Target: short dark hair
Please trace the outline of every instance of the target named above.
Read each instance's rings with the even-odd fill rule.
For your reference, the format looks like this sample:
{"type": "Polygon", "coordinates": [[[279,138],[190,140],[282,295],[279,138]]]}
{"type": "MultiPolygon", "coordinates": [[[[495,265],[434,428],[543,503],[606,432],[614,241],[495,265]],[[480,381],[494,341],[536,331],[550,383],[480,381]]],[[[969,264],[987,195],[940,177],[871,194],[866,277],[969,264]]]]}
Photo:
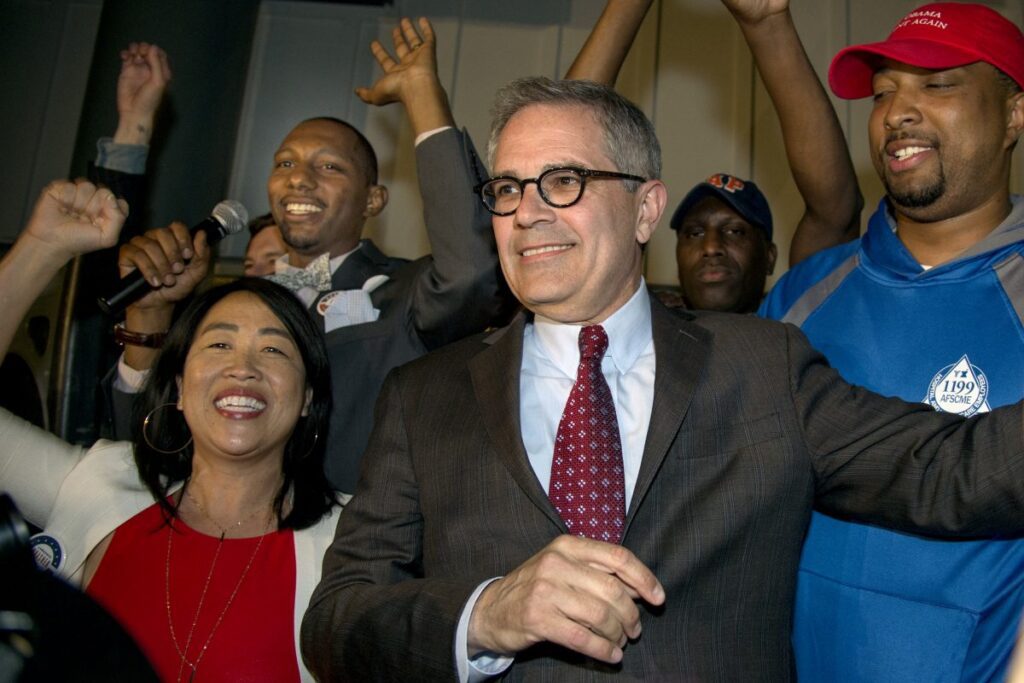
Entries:
{"type": "Polygon", "coordinates": [[[357,141],[356,148],[361,160],[366,178],[369,185],[376,185],[378,181],[378,164],[376,155],[372,145],[366,137],[354,126],[339,118],[328,116],[318,116],[304,120],[299,124],[321,121],[331,122],[349,129],[355,136],[357,141]]]}
{"type": "Polygon", "coordinates": [[[272,214],[268,212],[251,219],[248,224],[247,228],[250,234],[250,239],[266,228],[277,224],[272,214]]]}
{"type": "Polygon", "coordinates": [[[1003,88],[1007,96],[1010,97],[1022,91],[1022,88],[1020,84],[1005,72],[997,67],[993,67],[996,71],[998,81],[1003,88]]]}
{"type": "Polygon", "coordinates": [[[279,528],[301,529],[313,525],[339,501],[325,477],[323,465],[331,400],[330,373],[323,335],[299,300],[285,288],[262,278],[243,278],[206,290],[193,299],[174,323],[144,388],[135,404],[133,434],[135,460],[141,479],[170,518],[176,517],[176,508],[167,500],[171,487],[180,481],[187,485],[192,472],[193,447],[189,428],[180,411],[172,409],[178,394],[177,379],[184,371],[185,360],[201,322],[215,304],[235,293],[249,293],[259,298],[278,318],[295,341],[305,369],[307,386],[313,390],[307,416],[300,417],[286,445],[282,467],[283,483],[274,500],[279,528]],[[153,448],[143,433],[143,420],[152,413],[148,434],[159,439],[158,448],[170,450],[189,442],[172,455],[153,448]],[[282,515],[283,503],[290,488],[294,491],[289,514],[282,515]]]}

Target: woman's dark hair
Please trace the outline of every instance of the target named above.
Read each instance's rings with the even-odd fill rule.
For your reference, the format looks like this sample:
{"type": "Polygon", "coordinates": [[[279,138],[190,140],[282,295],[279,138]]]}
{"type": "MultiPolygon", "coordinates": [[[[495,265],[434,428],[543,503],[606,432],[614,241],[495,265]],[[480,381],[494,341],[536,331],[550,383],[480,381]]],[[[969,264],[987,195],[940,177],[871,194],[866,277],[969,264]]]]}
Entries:
{"type": "Polygon", "coordinates": [[[242,278],[227,284],[212,288],[196,296],[182,312],[172,327],[144,388],[134,406],[133,435],[135,459],[141,479],[170,518],[176,517],[176,509],[168,500],[169,490],[179,482],[187,482],[192,472],[193,443],[182,413],[173,407],[178,397],[177,379],[184,371],[185,360],[201,322],[213,306],[228,296],[237,293],[249,293],[259,298],[283,324],[295,341],[305,368],[307,386],[313,389],[307,416],[300,417],[285,447],[283,462],[283,483],[274,500],[279,527],[301,529],[313,525],[338,501],[325,476],[323,466],[331,394],[329,366],[323,336],[307,311],[292,293],[277,284],[258,278],[242,278]],[[292,486],[294,492],[289,513],[282,517],[284,498],[292,486]],[[143,433],[143,420],[150,414],[150,423],[146,430],[153,444],[148,443],[143,433]]]}

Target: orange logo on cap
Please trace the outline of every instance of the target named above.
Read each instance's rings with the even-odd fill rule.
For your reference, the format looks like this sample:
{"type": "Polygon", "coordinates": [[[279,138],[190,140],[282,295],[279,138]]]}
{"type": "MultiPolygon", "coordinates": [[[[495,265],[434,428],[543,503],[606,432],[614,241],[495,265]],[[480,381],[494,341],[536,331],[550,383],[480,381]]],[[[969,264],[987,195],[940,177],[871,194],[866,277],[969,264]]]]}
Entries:
{"type": "Polygon", "coordinates": [[[743,190],[745,186],[744,182],[734,177],[724,174],[715,174],[707,178],[705,182],[712,185],[717,188],[733,193],[743,190]]]}

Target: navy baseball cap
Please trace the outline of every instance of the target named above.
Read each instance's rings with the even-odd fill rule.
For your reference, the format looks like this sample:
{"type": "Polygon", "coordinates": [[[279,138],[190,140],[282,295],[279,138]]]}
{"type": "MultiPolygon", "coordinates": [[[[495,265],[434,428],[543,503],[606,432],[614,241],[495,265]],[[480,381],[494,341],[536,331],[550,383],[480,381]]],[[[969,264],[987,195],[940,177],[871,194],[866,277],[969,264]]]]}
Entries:
{"type": "Polygon", "coordinates": [[[769,242],[773,241],[773,225],[771,212],[766,198],[753,181],[745,180],[723,173],[716,173],[696,186],[687,194],[673,214],[670,224],[673,230],[679,230],[687,213],[700,201],[708,196],[717,198],[725,203],[750,224],[763,230],[769,242]]]}

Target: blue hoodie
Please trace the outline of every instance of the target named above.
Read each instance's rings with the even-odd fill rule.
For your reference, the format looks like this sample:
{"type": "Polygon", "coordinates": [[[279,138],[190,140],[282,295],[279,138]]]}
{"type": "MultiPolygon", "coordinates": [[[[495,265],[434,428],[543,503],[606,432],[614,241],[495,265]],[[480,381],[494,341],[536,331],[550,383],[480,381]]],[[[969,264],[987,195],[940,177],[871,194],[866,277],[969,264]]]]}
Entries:
{"type": "MultiPolygon", "coordinates": [[[[883,199],[861,240],[822,252],[794,267],[777,283],[761,306],[760,315],[797,324],[847,380],[878,392],[969,416],[1022,399],[1024,388],[1024,197],[1014,197],[1011,214],[991,234],[952,261],[925,271],[901,243],[883,199]]],[[[1024,602],[1024,540],[960,541],[933,540],[843,521],[814,512],[800,565],[793,641],[800,681],[1002,681],[1015,641],[1024,602]]]]}

